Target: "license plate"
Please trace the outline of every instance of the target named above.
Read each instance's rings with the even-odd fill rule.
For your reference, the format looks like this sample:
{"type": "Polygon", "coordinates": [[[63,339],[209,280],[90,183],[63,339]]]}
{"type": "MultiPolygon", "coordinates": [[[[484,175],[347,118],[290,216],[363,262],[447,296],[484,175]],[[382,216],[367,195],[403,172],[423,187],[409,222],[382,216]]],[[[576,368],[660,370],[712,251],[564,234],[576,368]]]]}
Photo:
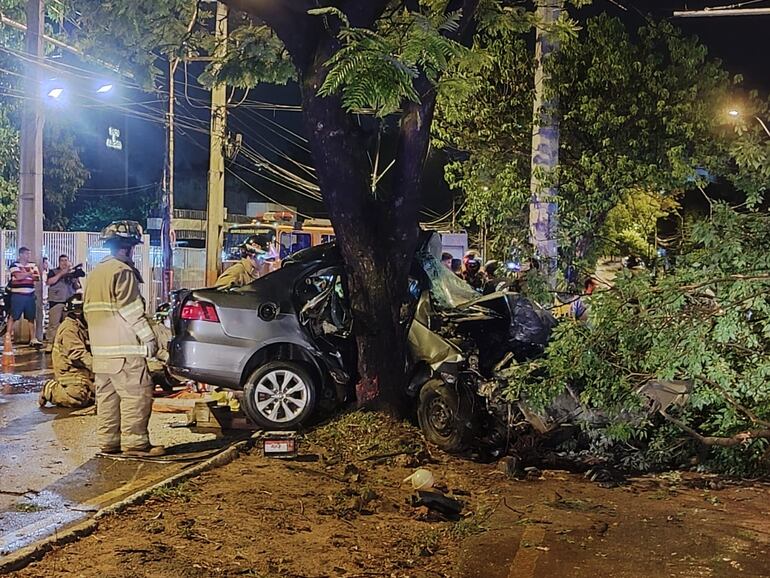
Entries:
{"type": "Polygon", "coordinates": [[[265,454],[292,454],[295,449],[294,440],[264,440],[264,450],[265,454]]]}

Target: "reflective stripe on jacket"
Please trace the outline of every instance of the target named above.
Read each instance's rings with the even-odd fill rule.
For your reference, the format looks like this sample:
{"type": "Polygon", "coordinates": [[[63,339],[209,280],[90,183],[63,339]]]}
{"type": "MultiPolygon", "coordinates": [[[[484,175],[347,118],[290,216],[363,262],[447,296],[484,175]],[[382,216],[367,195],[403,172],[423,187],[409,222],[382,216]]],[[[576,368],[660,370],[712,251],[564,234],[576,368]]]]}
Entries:
{"type": "Polygon", "coordinates": [[[155,338],[145,313],[145,305],[140,293],[141,276],[130,260],[122,260],[115,257],[108,257],[99,263],[89,276],[84,297],[84,310],[90,338],[92,354],[97,365],[100,358],[109,359],[118,359],[137,356],[146,357],[148,352],[146,344],[155,338]]]}

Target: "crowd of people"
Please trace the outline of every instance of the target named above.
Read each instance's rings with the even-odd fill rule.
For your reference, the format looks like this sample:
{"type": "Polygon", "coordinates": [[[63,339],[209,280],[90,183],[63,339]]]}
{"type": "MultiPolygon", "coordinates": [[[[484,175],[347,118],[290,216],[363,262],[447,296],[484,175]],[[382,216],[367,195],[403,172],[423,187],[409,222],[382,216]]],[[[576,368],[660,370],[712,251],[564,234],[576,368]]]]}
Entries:
{"type": "MultiPolygon", "coordinates": [[[[73,265],[68,255],[59,255],[56,268],[50,269],[44,257],[40,268],[31,260],[31,251],[24,246],[19,249],[18,258],[10,267],[8,322],[5,347],[12,347],[15,332],[23,322],[29,324],[30,347],[50,353],[54,376],[45,382],[38,400],[41,408],[49,404],[67,408],[82,408],[97,404],[97,437],[101,453],[142,457],[163,455],[165,448],[150,444],[148,428],[155,385],[152,374],[168,355],[167,348],[171,333],[162,325],[149,318],[139,289],[144,280],[132,260],[135,247],[143,242],[142,226],[132,221],[115,221],[102,231],[101,239],[111,253],[90,272],[84,289],[81,281],[86,275],[81,265],[73,265]],[[36,338],[36,324],[40,323],[37,299],[40,294],[48,308],[48,321],[43,344],[36,338]]],[[[243,286],[270,271],[270,241],[255,234],[242,244],[240,261],[225,271],[215,285],[222,288],[243,286]]]]}
{"type": "MultiPolygon", "coordinates": [[[[507,277],[500,269],[500,263],[496,260],[489,260],[482,267],[482,261],[477,251],[471,249],[460,259],[447,252],[442,253],[441,263],[466,282],[479,293],[485,295],[504,290],[522,292],[525,284],[523,279],[507,277]]],[[[569,298],[563,306],[561,314],[582,323],[588,323],[591,296],[598,287],[597,279],[592,276],[588,276],[584,280],[581,288],[571,293],[569,298]]]]}
{"type": "Polygon", "coordinates": [[[475,250],[466,252],[462,259],[454,258],[452,254],[444,252],[441,258],[442,264],[466,282],[477,291],[485,295],[504,289],[512,284],[511,280],[500,274],[500,265],[498,260],[489,260],[483,266],[479,255],[475,250]]]}

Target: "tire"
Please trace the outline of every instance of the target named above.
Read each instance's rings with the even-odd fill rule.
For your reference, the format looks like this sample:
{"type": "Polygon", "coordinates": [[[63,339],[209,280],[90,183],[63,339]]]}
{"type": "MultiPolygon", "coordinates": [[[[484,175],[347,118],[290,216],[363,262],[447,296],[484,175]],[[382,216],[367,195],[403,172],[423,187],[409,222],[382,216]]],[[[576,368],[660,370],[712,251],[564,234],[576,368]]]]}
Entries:
{"type": "Polygon", "coordinates": [[[430,380],[421,389],[417,414],[420,427],[427,440],[448,453],[460,453],[468,449],[472,435],[472,415],[467,404],[456,391],[439,380],[430,380]]]}
{"type": "Polygon", "coordinates": [[[249,376],[244,387],[244,410],[251,421],[266,430],[289,430],[305,423],[315,410],[318,386],[311,373],[304,364],[288,361],[275,361],[259,367],[249,376]]]}

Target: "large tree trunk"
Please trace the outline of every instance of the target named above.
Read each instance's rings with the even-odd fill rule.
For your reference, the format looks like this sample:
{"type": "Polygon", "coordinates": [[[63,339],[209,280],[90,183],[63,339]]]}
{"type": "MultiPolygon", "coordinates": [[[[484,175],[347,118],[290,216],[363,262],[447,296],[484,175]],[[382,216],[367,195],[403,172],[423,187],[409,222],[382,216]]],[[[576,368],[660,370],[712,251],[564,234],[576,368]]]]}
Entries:
{"type": "Polygon", "coordinates": [[[356,387],[358,403],[397,413],[401,404],[407,358],[406,333],[408,326],[401,317],[401,306],[406,295],[407,281],[419,234],[420,181],[427,148],[435,99],[431,91],[421,105],[408,105],[402,119],[401,134],[392,188],[388,194],[373,195],[370,188],[371,176],[363,136],[350,115],[344,112],[338,97],[318,97],[317,92],[323,78],[327,51],[319,50],[316,61],[302,79],[303,111],[316,171],[347,270],[358,355],[359,380],[356,387]]]}

